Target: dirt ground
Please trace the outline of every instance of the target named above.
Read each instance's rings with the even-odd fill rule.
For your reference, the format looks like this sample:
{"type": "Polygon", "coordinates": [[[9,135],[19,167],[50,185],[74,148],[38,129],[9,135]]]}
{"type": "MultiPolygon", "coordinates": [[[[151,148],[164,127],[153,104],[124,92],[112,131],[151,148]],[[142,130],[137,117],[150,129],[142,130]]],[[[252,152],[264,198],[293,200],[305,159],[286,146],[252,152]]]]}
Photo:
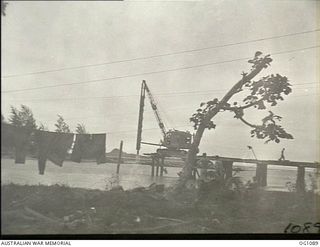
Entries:
{"type": "MultiPolygon", "coordinates": [[[[24,186],[11,184],[2,186],[1,224],[2,234],[78,234],[157,233],[283,233],[289,223],[301,225],[307,222],[314,223],[320,222],[320,196],[312,193],[299,194],[292,192],[271,192],[258,189],[250,190],[241,193],[234,191],[214,191],[203,196],[193,189],[174,195],[168,193],[169,189],[163,186],[154,184],[146,188],[138,188],[128,191],[123,191],[119,186],[110,191],[90,190],[66,187],[58,185],[52,186],[24,186]]],[[[309,232],[316,233],[319,229],[310,227],[309,232]]]]}

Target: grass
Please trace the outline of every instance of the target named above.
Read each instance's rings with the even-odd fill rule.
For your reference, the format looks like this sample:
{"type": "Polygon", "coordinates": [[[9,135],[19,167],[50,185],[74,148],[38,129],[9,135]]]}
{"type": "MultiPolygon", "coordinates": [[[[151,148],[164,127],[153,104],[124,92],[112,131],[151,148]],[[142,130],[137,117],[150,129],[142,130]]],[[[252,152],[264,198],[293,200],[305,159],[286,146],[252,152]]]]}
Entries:
{"type": "Polygon", "coordinates": [[[2,234],[92,234],[141,233],[283,233],[286,226],[290,223],[302,225],[306,222],[320,222],[319,205],[319,196],[312,193],[301,194],[284,192],[275,192],[259,190],[248,190],[241,193],[233,191],[223,191],[219,190],[213,191],[200,200],[196,191],[189,190],[174,196],[167,196],[166,191],[162,192],[151,187],[147,188],[139,188],[128,191],[118,189],[106,191],[72,188],[62,185],[47,186],[41,185],[34,186],[9,184],[10,185],[2,185],[2,203],[1,207],[2,219],[2,234]]]}

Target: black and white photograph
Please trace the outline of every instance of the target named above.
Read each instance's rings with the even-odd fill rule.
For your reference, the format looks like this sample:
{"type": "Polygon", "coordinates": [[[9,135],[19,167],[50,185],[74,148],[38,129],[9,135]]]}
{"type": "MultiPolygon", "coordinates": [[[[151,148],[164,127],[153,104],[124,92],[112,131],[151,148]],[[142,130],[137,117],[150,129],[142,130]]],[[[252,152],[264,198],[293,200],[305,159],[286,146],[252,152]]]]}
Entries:
{"type": "Polygon", "coordinates": [[[319,237],[320,227],[320,0],[172,0],[74,1],[19,1],[1,0],[1,237],[13,238],[50,236],[54,240],[57,236],[107,239],[125,236],[129,238],[182,238],[215,238],[224,239],[228,235],[254,237],[263,234],[310,238],[319,237]]]}

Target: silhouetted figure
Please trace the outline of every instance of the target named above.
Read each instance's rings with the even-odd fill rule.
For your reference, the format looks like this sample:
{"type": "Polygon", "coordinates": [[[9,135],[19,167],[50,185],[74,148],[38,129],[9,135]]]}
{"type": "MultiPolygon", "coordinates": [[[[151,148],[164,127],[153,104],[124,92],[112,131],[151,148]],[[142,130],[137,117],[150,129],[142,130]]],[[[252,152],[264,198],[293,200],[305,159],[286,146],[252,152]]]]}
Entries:
{"type": "Polygon", "coordinates": [[[279,161],[281,161],[285,160],[285,158],[284,154],[285,148],[283,148],[281,152],[281,158],[280,156],[279,161]]]}
{"type": "Polygon", "coordinates": [[[204,152],[202,156],[197,162],[197,163],[196,167],[198,167],[200,168],[200,175],[198,172],[197,168],[196,169],[195,167],[195,172],[197,173],[200,178],[205,179],[207,175],[207,169],[214,164],[210,161],[211,160],[207,158],[207,154],[205,153],[204,152]]]}
{"type": "Polygon", "coordinates": [[[168,174],[168,172],[166,168],[163,168],[163,172],[166,174],[168,174]]]}

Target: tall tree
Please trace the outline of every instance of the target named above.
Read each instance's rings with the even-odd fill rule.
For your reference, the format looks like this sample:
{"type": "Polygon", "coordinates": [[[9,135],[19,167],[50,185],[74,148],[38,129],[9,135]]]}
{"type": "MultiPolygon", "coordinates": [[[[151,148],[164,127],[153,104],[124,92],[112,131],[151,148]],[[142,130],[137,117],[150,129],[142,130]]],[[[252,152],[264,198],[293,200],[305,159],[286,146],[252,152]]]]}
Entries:
{"type": "Polygon", "coordinates": [[[34,155],[36,154],[37,147],[36,146],[36,140],[34,134],[34,130],[38,129],[37,128],[37,125],[31,109],[25,105],[20,105],[20,109],[14,108],[16,107],[11,106],[11,114],[9,117],[8,121],[13,125],[18,127],[22,127],[30,131],[30,136],[28,148],[28,153],[34,155]]]}
{"type": "Polygon", "coordinates": [[[216,125],[212,120],[217,114],[226,111],[234,112],[234,118],[238,119],[251,128],[251,137],[255,137],[259,139],[266,139],[265,143],[272,141],[279,143],[281,138],[288,139],[293,139],[293,136],[286,132],[284,128],[279,124],[281,117],[270,111],[268,115],[261,120],[261,123],[249,123],[244,117],[246,109],[255,108],[258,110],[262,110],[266,109],[266,105],[275,106],[280,101],[284,100],[283,96],[290,94],[292,90],[287,77],[276,74],[265,76],[257,80],[253,80],[262,70],[268,68],[272,60],[270,55],[263,56],[259,51],[255,53],[254,58],[248,61],[251,65],[251,70],[247,73],[243,72],[242,77],[225,95],[220,101],[218,98],[200,104],[200,108],[194,113],[190,119],[196,131],[191,147],[188,152],[186,161],[178,184],[176,188],[183,186],[188,179],[191,178],[192,170],[196,162],[196,156],[199,151],[199,146],[205,129],[215,129],[216,125]],[[243,101],[238,101],[228,102],[236,95],[240,97],[243,101]]]}
{"type": "Polygon", "coordinates": [[[54,131],[61,133],[70,133],[70,129],[68,124],[66,123],[64,119],[61,115],[57,115],[58,117],[57,123],[55,124],[56,130],[54,131]]]}
{"type": "Polygon", "coordinates": [[[20,110],[12,106],[11,107],[11,114],[8,119],[11,124],[18,127],[24,127],[30,130],[38,129],[37,128],[36,121],[34,117],[31,109],[25,105],[21,105],[20,108],[20,110]]]}
{"type": "Polygon", "coordinates": [[[87,130],[86,129],[84,124],[78,124],[76,128],[76,133],[81,134],[88,134],[87,130]]]}

